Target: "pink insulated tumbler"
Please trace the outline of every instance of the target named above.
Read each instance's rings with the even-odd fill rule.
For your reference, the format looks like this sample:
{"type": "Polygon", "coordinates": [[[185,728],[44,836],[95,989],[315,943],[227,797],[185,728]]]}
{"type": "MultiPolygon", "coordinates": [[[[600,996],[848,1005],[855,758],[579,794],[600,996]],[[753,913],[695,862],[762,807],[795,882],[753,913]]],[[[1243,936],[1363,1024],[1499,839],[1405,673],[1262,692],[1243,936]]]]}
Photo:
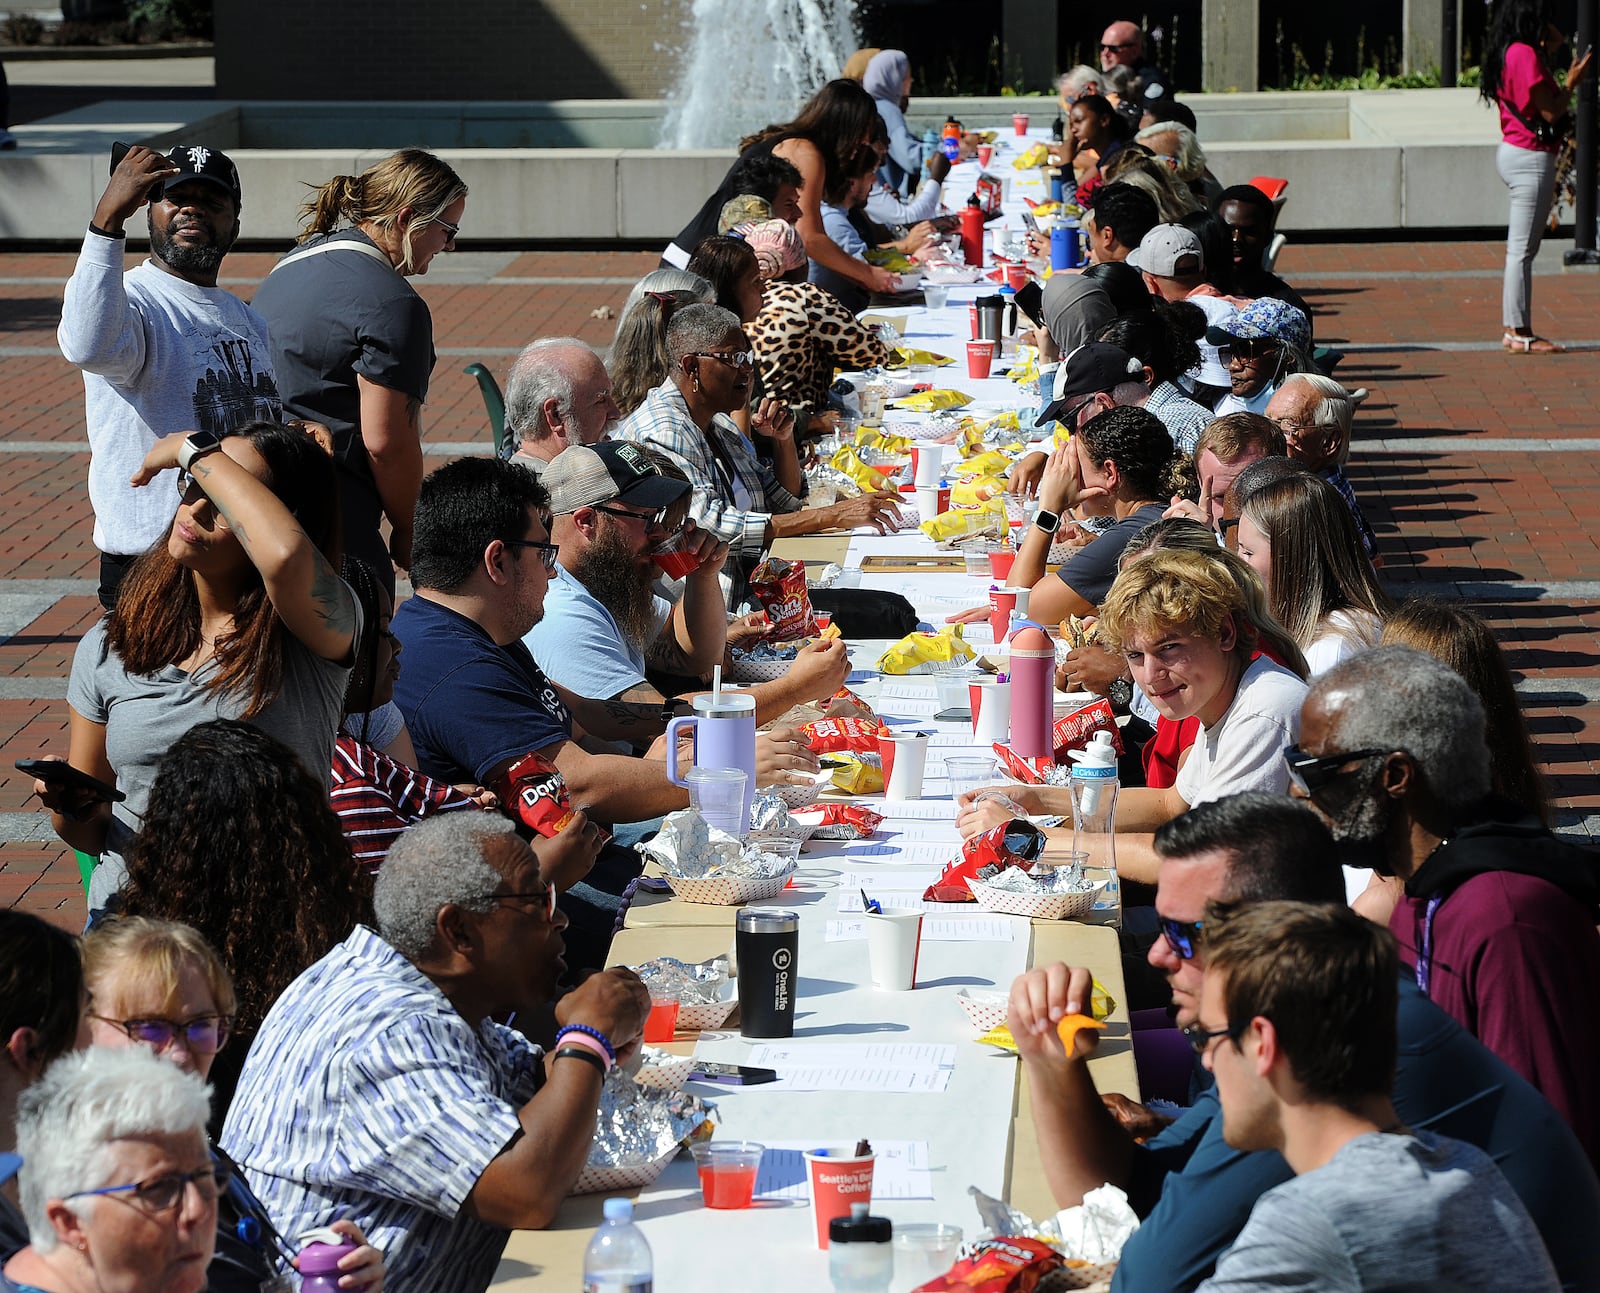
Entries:
{"type": "Polygon", "coordinates": [[[1051,756],[1052,752],[1054,647],[1042,629],[1031,621],[1023,621],[1010,638],[1010,683],[1011,701],[1010,748],[1017,755],[1026,758],[1051,756]]]}

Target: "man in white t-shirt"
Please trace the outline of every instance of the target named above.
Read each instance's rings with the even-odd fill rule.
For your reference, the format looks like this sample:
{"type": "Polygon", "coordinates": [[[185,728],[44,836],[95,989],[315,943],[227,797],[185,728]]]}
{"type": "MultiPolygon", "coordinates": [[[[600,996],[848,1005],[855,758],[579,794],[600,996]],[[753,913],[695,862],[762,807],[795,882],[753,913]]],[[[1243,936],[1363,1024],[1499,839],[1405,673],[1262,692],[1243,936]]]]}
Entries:
{"type": "Polygon", "coordinates": [[[83,371],[90,450],[89,493],[95,514],[94,541],[101,554],[99,600],[110,610],[122,577],[133,560],[168,532],[179,498],[170,478],[136,490],[129,483],[158,437],[187,429],[225,432],[257,418],[279,418],[282,409],[272,371],[266,321],[235,296],[217,286],[219,266],[239,234],[241,194],[237,169],[223,152],[203,146],[179,146],[166,155],[137,145],[118,154],[66,289],[58,340],[63,355],[83,371]],[[124,273],[125,223],[147,202],[151,256],[124,273]]]}

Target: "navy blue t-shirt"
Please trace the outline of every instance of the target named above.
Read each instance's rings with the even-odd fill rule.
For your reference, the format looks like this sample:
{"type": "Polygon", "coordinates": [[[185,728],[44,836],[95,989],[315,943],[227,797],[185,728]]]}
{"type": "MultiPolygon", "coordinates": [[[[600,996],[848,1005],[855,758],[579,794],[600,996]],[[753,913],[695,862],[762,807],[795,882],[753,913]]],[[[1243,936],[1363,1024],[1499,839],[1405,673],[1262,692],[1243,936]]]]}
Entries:
{"type": "MultiPolygon", "coordinates": [[[[1518,1195],[1540,1231],[1565,1290],[1600,1290],[1600,1183],[1573,1133],[1542,1095],[1421,994],[1409,976],[1401,976],[1398,1014],[1399,1052],[1393,1103],[1403,1124],[1467,1142],[1489,1154],[1518,1195]]],[[[1112,1287],[1114,1293],[1187,1293],[1211,1275],[1218,1258],[1233,1243],[1261,1193],[1290,1179],[1292,1172],[1276,1151],[1249,1153],[1232,1150],[1223,1140],[1220,1106],[1214,1088],[1203,1093],[1184,1116],[1138,1150],[1129,1200],[1146,1218],[1124,1248],[1112,1287]]]]}
{"type": "Polygon", "coordinates": [[[421,771],[444,782],[482,784],[489,771],[498,764],[567,740],[571,735],[571,719],[556,690],[521,641],[499,647],[475,621],[424,597],[414,596],[403,603],[393,617],[392,628],[404,651],[395,697],[412,737],[421,771]]]}

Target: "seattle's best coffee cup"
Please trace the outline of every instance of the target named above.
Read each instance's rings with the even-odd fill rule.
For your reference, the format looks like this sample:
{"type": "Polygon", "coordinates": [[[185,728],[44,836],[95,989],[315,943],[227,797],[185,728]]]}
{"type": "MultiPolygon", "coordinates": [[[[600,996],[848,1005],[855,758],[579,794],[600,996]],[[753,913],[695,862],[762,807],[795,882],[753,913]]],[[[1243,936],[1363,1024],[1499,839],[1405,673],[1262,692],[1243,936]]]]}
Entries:
{"type": "Polygon", "coordinates": [[[839,1146],[803,1152],[806,1161],[818,1249],[827,1249],[829,1245],[829,1223],[836,1218],[850,1215],[852,1203],[871,1203],[874,1155],[856,1156],[853,1146],[839,1146]]]}

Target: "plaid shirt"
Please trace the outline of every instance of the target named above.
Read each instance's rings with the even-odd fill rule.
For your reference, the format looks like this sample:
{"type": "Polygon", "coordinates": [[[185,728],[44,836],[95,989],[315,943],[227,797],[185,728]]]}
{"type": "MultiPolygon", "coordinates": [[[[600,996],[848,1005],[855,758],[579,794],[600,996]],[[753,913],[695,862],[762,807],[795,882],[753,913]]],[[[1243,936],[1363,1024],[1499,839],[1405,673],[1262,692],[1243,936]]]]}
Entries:
{"type": "Polygon", "coordinates": [[[1180,389],[1171,383],[1162,381],[1153,388],[1143,407],[1161,421],[1168,431],[1180,453],[1191,456],[1199,436],[1215,415],[1203,405],[1191,399],[1180,389]]]}
{"type": "Polygon", "coordinates": [[[1336,466],[1330,470],[1319,474],[1321,479],[1334,487],[1345,501],[1355,522],[1369,560],[1375,560],[1377,556],[1377,547],[1376,538],[1358,502],[1353,488],[1340,467],[1336,466]]]}
{"type": "Polygon", "coordinates": [[[710,432],[702,433],[691,418],[683,395],[670,379],[649,392],[644,402],[620,425],[615,437],[647,446],[668,456],[685,472],[692,485],[691,514],[697,525],[728,543],[736,557],[757,559],[765,546],[765,530],[771,514],[798,511],[804,506],[800,498],[786,490],[733,422],[723,414],[715,415],[710,432]],[[731,480],[708,443],[708,436],[716,436],[735,469],[736,480],[731,480]]]}

